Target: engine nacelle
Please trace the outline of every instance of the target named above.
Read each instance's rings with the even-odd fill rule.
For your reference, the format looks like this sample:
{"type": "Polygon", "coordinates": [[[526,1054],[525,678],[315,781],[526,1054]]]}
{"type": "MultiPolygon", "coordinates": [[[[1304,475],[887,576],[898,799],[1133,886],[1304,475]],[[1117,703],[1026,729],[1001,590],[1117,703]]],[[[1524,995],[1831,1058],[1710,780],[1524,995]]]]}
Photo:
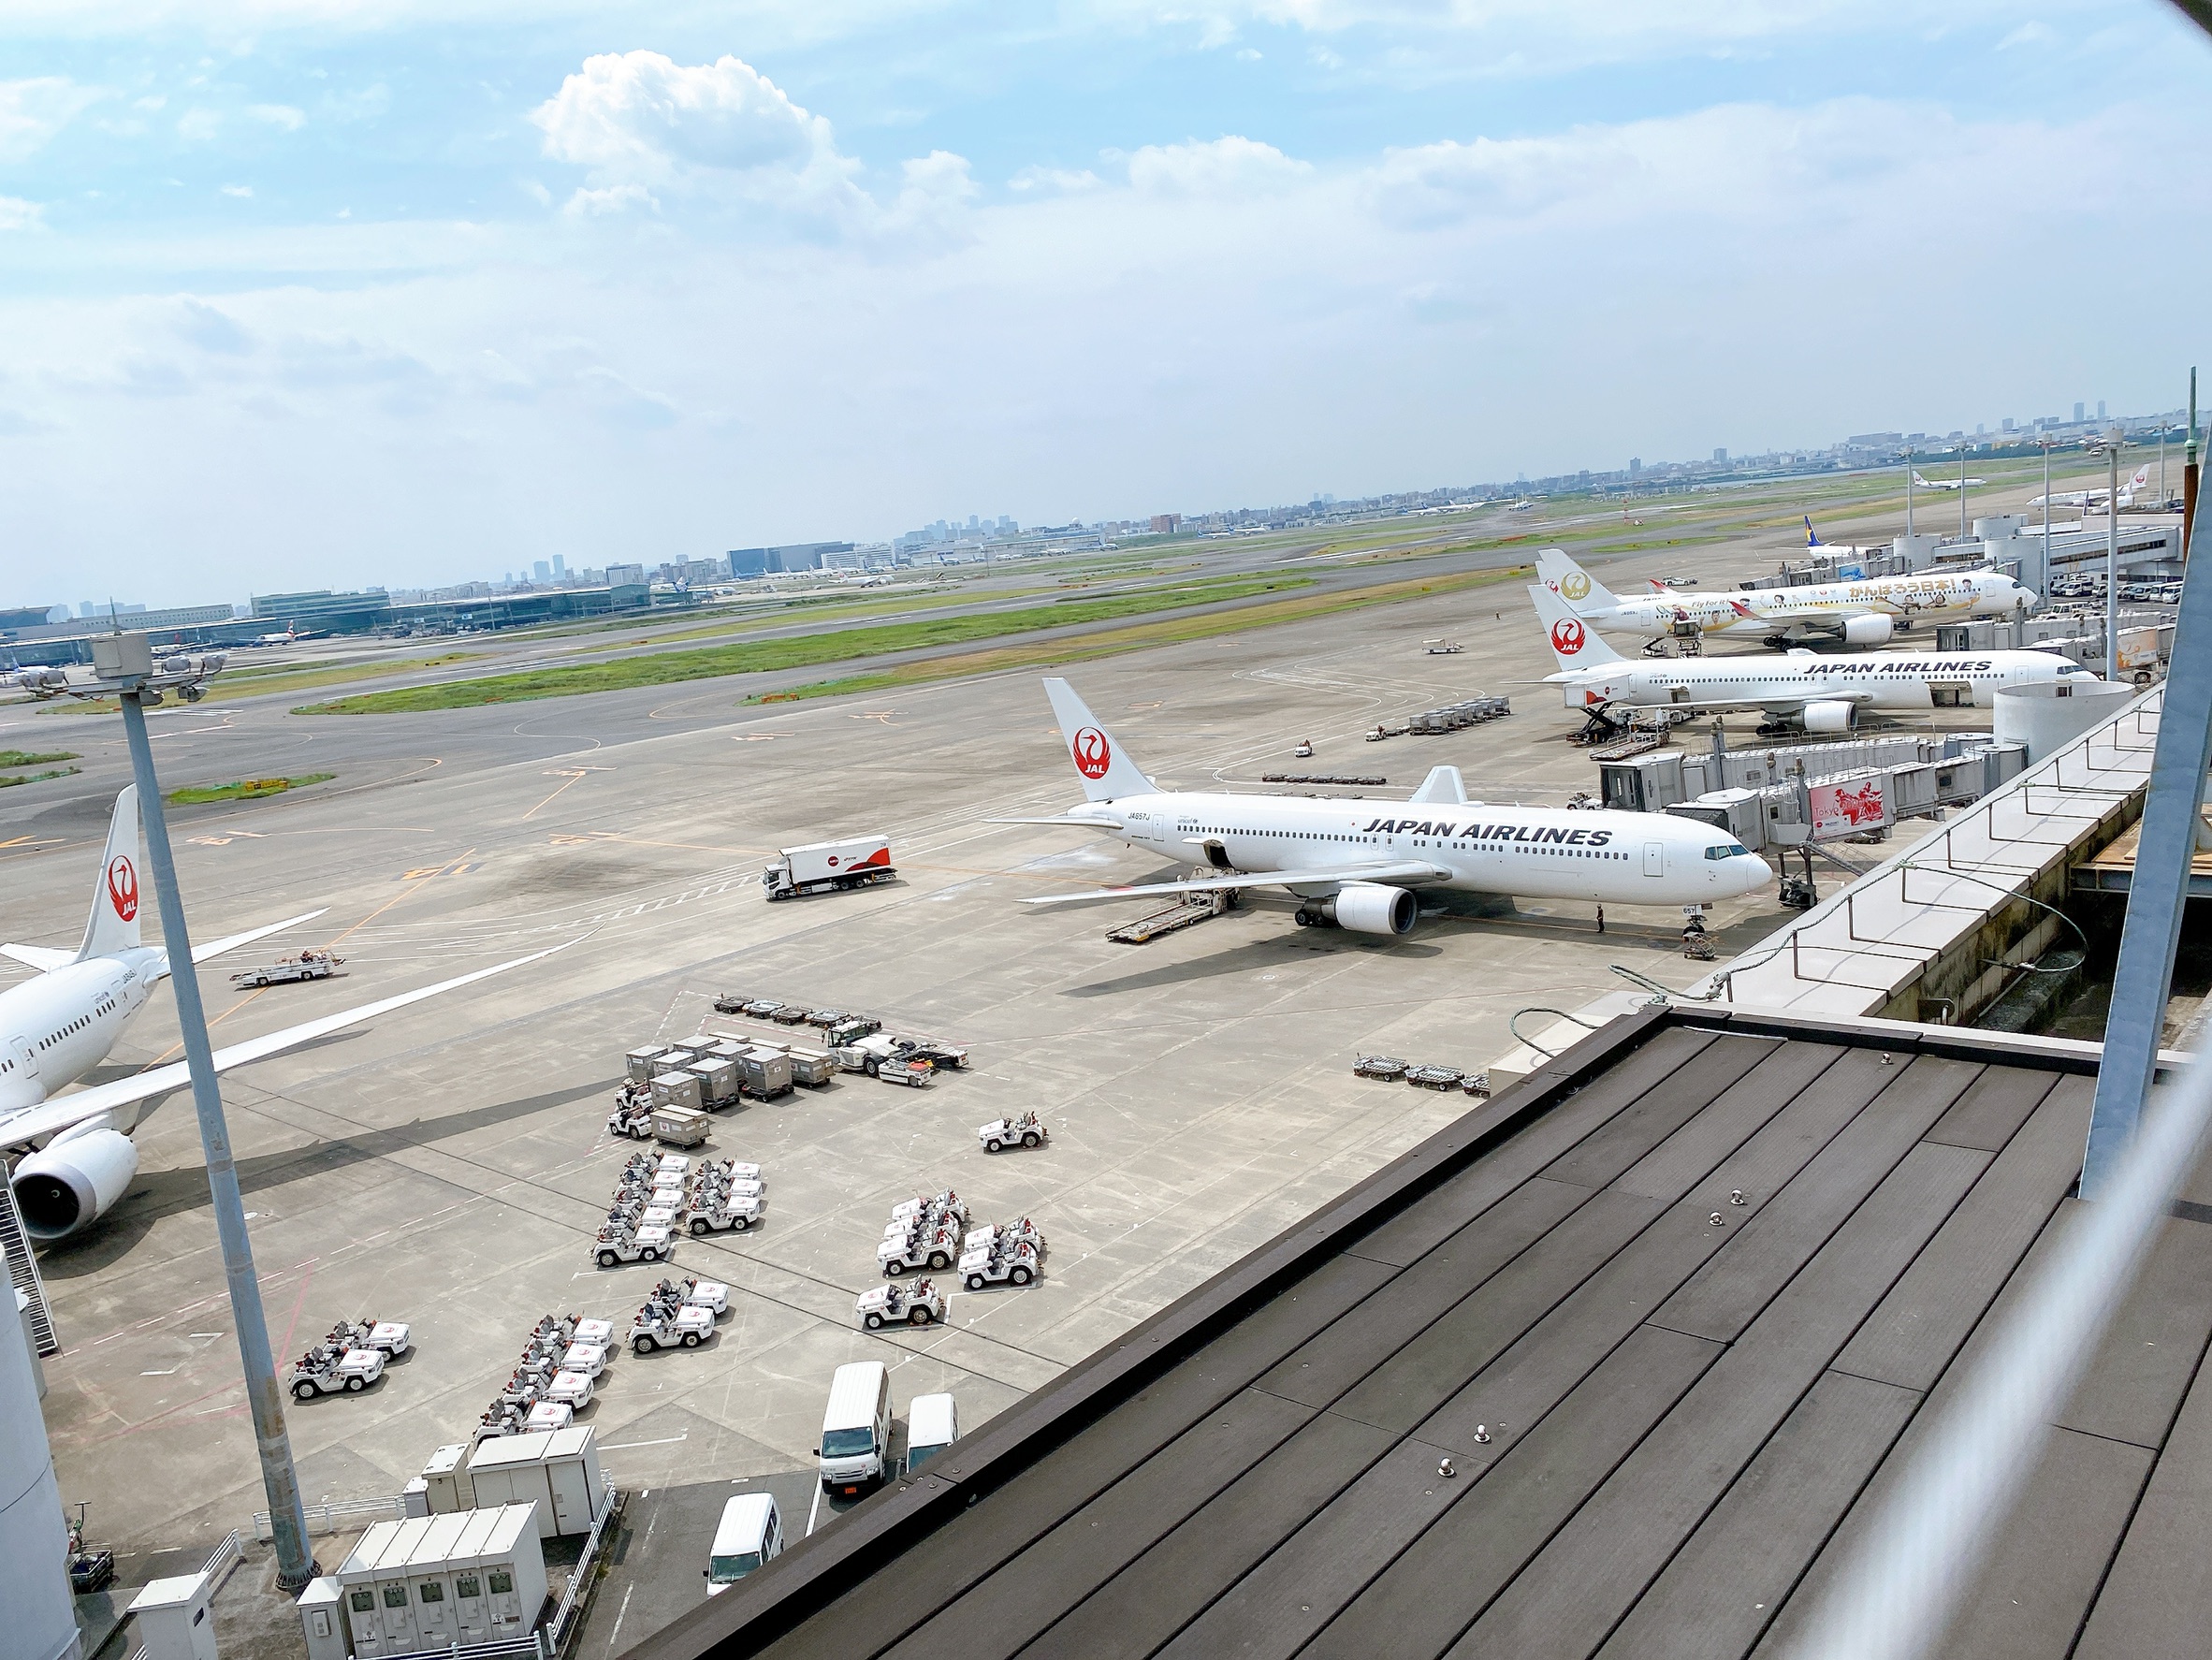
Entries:
{"type": "Polygon", "coordinates": [[[1879,646],[1890,642],[1894,633],[1893,619],[1885,613],[1847,618],[1843,624],[1842,637],[1845,644],[1855,646],[1879,646]]]}
{"type": "Polygon", "coordinates": [[[1846,733],[1853,729],[1856,705],[1845,700],[1824,700],[1808,703],[1803,710],[1802,722],[1807,733],[1846,733]]]}
{"type": "Polygon", "coordinates": [[[1418,916],[1418,902],[1410,890],[1377,883],[1349,882],[1341,887],[1336,895],[1320,902],[1319,909],[1324,918],[1349,931],[1384,936],[1404,936],[1411,931],[1418,916]]]}
{"type": "Polygon", "coordinates": [[[25,1230],[36,1239],[50,1241],[66,1238],[98,1218],[122,1197],[138,1170],[139,1153],[130,1137],[104,1126],[62,1138],[18,1162],[10,1184],[25,1230]]]}

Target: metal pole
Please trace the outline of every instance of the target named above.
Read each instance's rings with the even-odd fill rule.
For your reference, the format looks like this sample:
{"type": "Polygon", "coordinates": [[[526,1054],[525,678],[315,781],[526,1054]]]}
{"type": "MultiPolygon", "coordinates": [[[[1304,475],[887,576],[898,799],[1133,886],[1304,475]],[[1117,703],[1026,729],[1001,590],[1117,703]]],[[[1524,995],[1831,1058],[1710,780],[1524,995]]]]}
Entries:
{"type": "Polygon", "coordinates": [[[2109,477],[2107,509],[2108,524],[2108,541],[2105,575],[2105,677],[2110,684],[2117,681],[2117,631],[2118,612],[2117,555],[2118,491],[2117,482],[2118,444],[2108,444],[2109,477]]]}
{"type": "Polygon", "coordinates": [[[2044,532],[2042,602],[2048,604],[2051,598],[2049,588],[2051,565],[2051,467],[2050,462],[2052,441],[2047,431],[2041,440],[2044,456],[2044,532]]]}
{"type": "Polygon", "coordinates": [[[224,1114],[139,691],[131,689],[119,695],[147,837],[170,974],[207,1165],[209,1183],[276,1548],[279,1587],[288,1591],[302,1590],[320,1571],[308,1546],[306,1527],[242,1206],[241,1193],[224,1114]]]}
{"type": "Polygon", "coordinates": [[[1905,533],[1908,539],[1908,560],[1912,557],[1910,551],[1910,539],[1914,534],[1913,491],[1914,473],[1912,464],[1914,452],[1909,444],[1904,453],[1905,479],[1905,533]]]}
{"type": "Polygon", "coordinates": [[[2102,1195],[2133,1137],[2153,1076],[2183,921],[2192,859],[2205,829],[2201,808],[2206,769],[2212,764],[2212,584],[2184,582],[2169,675],[2163,684],[2156,742],[2114,982],[2081,1185],[2084,1200],[2102,1195]]]}
{"type": "Polygon", "coordinates": [[[1967,473],[1967,446],[1962,440],[1958,449],[1959,470],[1959,536],[1964,539],[1968,531],[1966,477],[1967,473]]]}

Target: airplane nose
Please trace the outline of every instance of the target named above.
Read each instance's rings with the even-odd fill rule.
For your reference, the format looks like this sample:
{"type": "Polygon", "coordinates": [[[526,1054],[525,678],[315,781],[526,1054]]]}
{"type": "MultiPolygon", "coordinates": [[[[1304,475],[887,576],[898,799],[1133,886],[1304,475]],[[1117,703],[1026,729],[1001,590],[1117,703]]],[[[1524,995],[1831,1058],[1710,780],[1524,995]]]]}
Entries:
{"type": "Polygon", "coordinates": [[[1740,894],[1749,894],[1772,884],[1776,880],[1775,873],[1764,858],[1756,854],[1744,854],[1731,861],[1739,867],[1740,894]]]}

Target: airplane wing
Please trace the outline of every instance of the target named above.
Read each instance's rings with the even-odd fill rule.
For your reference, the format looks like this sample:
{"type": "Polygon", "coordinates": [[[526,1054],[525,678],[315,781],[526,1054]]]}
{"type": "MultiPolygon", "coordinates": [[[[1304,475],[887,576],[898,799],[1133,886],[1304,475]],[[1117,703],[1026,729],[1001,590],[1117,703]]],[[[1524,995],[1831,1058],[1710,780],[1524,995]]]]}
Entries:
{"type": "Polygon", "coordinates": [[[75,961],[78,954],[68,950],[7,943],[0,945],[0,954],[42,972],[50,971],[75,961]]]}
{"type": "Polygon", "coordinates": [[[1024,898],[1021,903],[1040,907],[1086,905],[1141,897],[1155,897],[1269,886],[1292,887],[1346,881],[1400,881],[1446,880],[1450,872],[1424,860],[1310,867],[1298,870],[1236,874],[1215,878],[1105,888],[1078,893],[1024,898]]]}
{"type": "Polygon", "coordinates": [[[1078,827],[1121,834],[1125,828],[1121,825],[1099,820],[1067,815],[1026,817],[998,817],[984,819],[985,823],[1011,825],[1039,825],[1078,827]]]}
{"type": "Polygon", "coordinates": [[[326,913],[326,907],[273,924],[194,947],[192,959],[196,965],[220,954],[270,935],[313,920],[326,913]]]}
{"type": "MultiPolygon", "coordinates": [[[[187,1062],[177,1062],[112,1082],[70,1092],[0,1122],[0,1144],[14,1145],[42,1139],[109,1112],[186,1086],[190,1081],[187,1062]]],[[[376,1016],[532,963],[579,942],[575,940],[445,981],[283,1029],[214,1051],[211,1058],[218,1072],[285,1051],[376,1016]]]]}

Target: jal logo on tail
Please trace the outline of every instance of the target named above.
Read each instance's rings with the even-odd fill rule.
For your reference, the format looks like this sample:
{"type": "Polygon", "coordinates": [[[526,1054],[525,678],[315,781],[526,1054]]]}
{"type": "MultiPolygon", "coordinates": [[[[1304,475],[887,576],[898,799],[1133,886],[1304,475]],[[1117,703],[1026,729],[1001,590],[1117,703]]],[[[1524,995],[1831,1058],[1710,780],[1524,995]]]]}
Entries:
{"type": "Polygon", "coordinates": [[[109,866],[106,879],[109,896],[115,913],[124,922],[134,921],[138,913],[139,898],[138,880],[134,865],[127,855],[117,854],[109,866]]]}
{"type": "Polygon", "coordinates": [[[1101,779],[1110,769],[1112,756],[1110,745],[1104,733],[1096,727],[1084,727],[1076,733],[1071,744],[1071,754],[1079,772],[1087,779],[1101,779]]]}
{"type": "Polygon", "coordinates": [[[1584,574],[1578,571],[1565,575],[1559,584],[1559,590],[1566,600],[1578,602],[1587,597],[1591,590],[1590,578],[1584,574]]]}
{"type": "Polygon", "coordinates": [[[1550,640],[1556,651],[1563,656],[1573,656],[1582,649],[1586,638],[1584,626],[1574,619],[1562,619],[1554,623],[1550,631],[1550,640]]]}

